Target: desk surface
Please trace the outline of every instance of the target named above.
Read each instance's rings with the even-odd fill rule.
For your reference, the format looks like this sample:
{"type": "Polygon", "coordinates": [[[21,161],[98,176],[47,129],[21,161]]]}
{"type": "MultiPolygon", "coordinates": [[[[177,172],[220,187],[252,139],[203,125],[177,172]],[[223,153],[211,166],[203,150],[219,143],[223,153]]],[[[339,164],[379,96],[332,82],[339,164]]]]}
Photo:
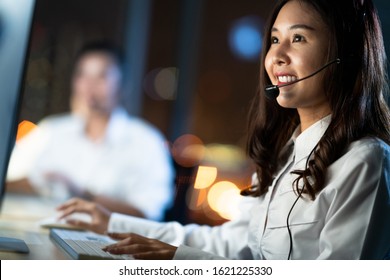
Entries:
{"type": "Polygon", "coordinates": [[[69,259],[69,256],[57,245],[51,241],[48,229],[44,229],[39,226],[39,220],[56,215],[55,208],[58,203],[49,199],[37,197],[12,194],[6,194],[2,206],[0,218],[0,237],[9,237],[23,239],[31,251],[27,254],[23,254],[0,251],[0,260],[6,260],[37,259],[41,260],[58,259],[69,259]]]}

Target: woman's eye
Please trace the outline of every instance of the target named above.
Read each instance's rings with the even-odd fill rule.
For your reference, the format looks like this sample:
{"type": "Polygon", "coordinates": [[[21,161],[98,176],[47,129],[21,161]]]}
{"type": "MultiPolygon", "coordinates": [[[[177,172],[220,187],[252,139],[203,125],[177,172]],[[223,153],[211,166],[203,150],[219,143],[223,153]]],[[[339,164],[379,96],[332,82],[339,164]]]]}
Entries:
{"type": "Polygon", "coordinates": [[[305,38],[303,36],[295,34],[293,37],[293,42],[301,42],[305,40],[305,38]]]}
{"type": "Polygon", "coordinates": [[[271,44],[277,44],[279,42],[278,38],[275,37],[271,37],[271,44]]]}

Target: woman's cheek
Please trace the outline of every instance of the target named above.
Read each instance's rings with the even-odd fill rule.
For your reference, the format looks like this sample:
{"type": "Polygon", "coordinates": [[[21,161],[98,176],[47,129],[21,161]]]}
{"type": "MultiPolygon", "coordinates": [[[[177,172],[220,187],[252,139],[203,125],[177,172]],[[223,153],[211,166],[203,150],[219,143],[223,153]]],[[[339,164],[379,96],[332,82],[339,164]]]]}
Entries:
{"type": "Polygon", "coordinates": [[[272,81],[273,74],[272,73],[272,63],[271,63],[269,58],[268,60],[266,56],[265,63],[265,69],[268,76],[271,80],[272,81]]]}

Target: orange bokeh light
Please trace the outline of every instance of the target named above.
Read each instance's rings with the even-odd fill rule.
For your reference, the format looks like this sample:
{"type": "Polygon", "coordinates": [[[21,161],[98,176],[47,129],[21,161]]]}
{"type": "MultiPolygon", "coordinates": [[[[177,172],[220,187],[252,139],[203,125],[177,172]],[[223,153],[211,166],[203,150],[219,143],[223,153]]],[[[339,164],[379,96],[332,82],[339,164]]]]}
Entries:
{"type": "Polygon", "coordinates": [[[17,134],[16,137],[16,141],[18,141],[20,140],[27,135],[33,130],[37,127],[35,124],[29,121],[23,120],[18,126],[17,134]]]}
{"type": "Polygon", "coordinates": [[[201,166],[199,166],[197,174],[194,185],[195,190],[196,189],[203,189],[207,188],[213,184],[217,177],[217,168],[213,167],[201,166]]]}
{"type": "Polygon", "coordinates": [[[240,194],[240,190],[234,183],[227,181],[222,181],[213,185],[209,190],[207,198],[210,208],[219,214],[223,218],[230,220],[236,217],[240,214],[239,205],[241,198],[240,194]]]}

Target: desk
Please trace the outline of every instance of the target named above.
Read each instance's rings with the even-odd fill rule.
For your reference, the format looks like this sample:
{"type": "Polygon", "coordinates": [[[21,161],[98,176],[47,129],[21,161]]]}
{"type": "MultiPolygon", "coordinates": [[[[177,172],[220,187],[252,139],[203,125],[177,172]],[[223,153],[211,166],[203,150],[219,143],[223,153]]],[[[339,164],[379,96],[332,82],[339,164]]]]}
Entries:
{"type": "Polygon", "coordinates": [[[52,216],[56,214],[55,209],[58,203],[47,198],[38,197],[13,194],[6,194],[3,201],[0,218],[0,236],[5,237],[10,237],[24,239],[31,252],[27,254],[22,254],[0,251],[0,260],[8,260],[36,259],[40,260],[59,259],[69,259],[69,256],[58,246],[51,241],[48,229],[44,229],[39,226],[39,221],[44,218],[52,216]]]}

